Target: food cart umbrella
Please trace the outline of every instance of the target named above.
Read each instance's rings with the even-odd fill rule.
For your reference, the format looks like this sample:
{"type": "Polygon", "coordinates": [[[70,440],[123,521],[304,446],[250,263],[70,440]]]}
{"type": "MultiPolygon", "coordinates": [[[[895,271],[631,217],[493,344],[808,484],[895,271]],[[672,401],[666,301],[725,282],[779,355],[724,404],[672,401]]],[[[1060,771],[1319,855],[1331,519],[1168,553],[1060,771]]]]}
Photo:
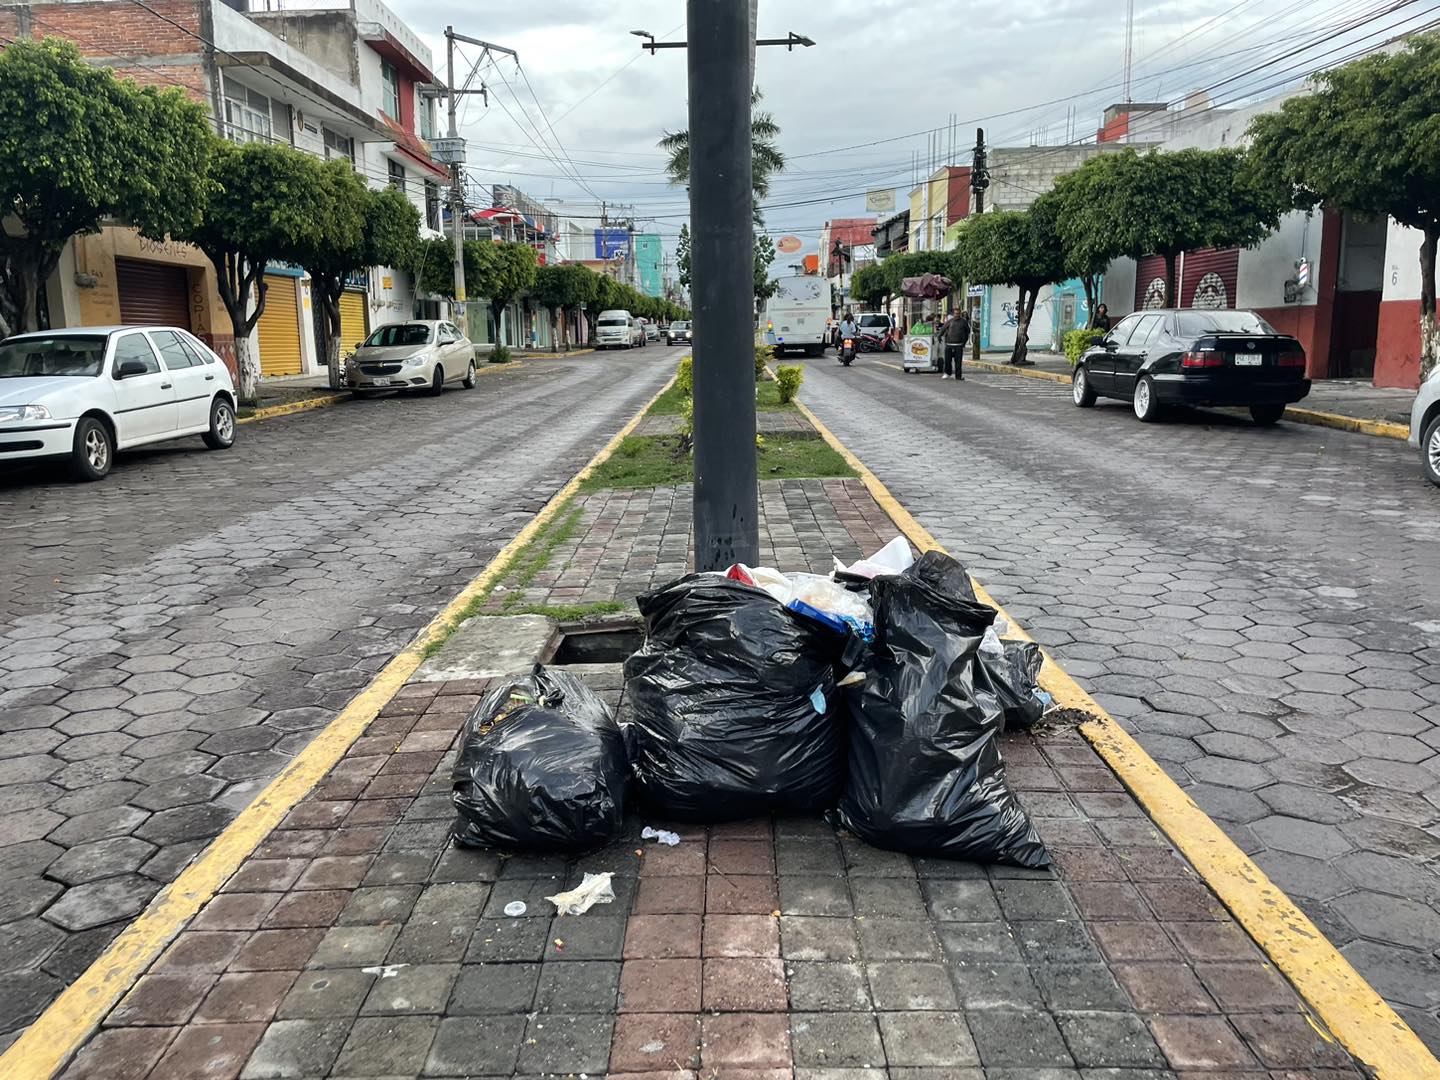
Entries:
{"type": "Polygon", "coordinates": [[[954,289],[952,282],[943,275],[926,273],[916,277],[903,278],[901,292],[908,297],[936,300],[942,299],[950,295],[954,289]]]}

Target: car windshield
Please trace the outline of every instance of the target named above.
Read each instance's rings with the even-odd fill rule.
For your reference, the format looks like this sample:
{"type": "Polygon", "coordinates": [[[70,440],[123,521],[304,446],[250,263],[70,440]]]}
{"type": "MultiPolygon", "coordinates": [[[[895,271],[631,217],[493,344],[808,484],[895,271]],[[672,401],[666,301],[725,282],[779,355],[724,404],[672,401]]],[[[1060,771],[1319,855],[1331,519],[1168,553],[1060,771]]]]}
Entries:
{"type": "Polygon", "coordinates": [[[52,376],[94,377],[100,373],[105,351],[105,335],[71,335],[49,336],[37,335],[24,338],[15,338],[0,344],[0,378],[14,378],[52,376]]]}
{"type": "Polygon", "coordinates": [[[870,315],[862,315],[859,317],[858,324],[860,328],[884,328],[889,326],[888,319],[885,315],[872,314],[870,315]]]}
{"type": "Polygon", "coordinates": [[[677,321],[670,324],[670,329],[673,331],[681,331],[688,330],[690,323],[683,321],[677,321]]]}
{"type": "Polygon", "coordinates": [[[364,343],[364,347],[388,347],[425,345],[431,342],[432,327],[421,323],[413,324],[394,324],[381,327],[374,331],[364,343]]]}
{"type": "Polygon", "coordinates": [[[1255,334],[1276,334],[1275,329],[1253,312],[1233,310],[1188,310],[1177,313],[1177,336],[1184,338],[1216,333],[1255,334]]]}
{"type": "Polygon", "coordinates": [[[628,324],[624,318],[600,318],[597,324],[600,327],[624,327],[628,324]]]}

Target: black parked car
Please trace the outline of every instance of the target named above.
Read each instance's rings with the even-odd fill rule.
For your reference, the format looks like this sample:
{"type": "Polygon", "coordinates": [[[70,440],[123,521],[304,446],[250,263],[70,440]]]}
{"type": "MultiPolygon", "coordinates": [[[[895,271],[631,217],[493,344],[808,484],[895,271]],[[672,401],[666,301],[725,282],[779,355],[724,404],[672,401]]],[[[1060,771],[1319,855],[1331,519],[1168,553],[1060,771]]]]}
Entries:
{"type": "Polygon", "coordinates": [[[666,333],[667,346],[672,346],[678,343],[690,343],[692,339],[691,323],[687,321],[677,320],[670,323],[666,333]]]}
{"type": "Polygon", "coordinates": [[[1300,401],[1310,392],[1311,382],[1305,375],[1306,354],[1297,339],[1277,332],[1256,313],[1242,310],[1148,309],[1124,317],[1103,340],[1083,354],[1073,374],[1073,395],[1076,406],[1091,407],[1099,396],[1132,401],[1136,416],[1147,423],[1156,420],[1165,405],[1214,406],[1248,406],[1255,423],[1268,426],[1281,419],[1286,405],[1300,401]]]}

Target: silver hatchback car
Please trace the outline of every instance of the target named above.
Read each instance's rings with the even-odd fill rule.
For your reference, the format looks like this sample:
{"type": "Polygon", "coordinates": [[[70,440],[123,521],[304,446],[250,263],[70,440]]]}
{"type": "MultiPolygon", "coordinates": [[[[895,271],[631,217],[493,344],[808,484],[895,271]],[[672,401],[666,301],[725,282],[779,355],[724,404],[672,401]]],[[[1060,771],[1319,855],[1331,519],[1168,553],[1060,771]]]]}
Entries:
{"type": "Polygon", "coordinates": [[[1440,367],[1436,367],[1420,388],[1412,409],[1409,440],[1411,446],[1420,450],[1423,473],[1434,484],[1440,487],[1440,367]]]}
{"type": "Polygon", "coordinates": [[[347,364],[346,377],[349,388],[357,394],[375,391],[427,389],[434,394],[442,393],[445,384],[458,382],[468,389],[476,384],[476,368],[473,345],[453,323],[439,320],[415,320],[378,327],[360,344],[347,364]]]}

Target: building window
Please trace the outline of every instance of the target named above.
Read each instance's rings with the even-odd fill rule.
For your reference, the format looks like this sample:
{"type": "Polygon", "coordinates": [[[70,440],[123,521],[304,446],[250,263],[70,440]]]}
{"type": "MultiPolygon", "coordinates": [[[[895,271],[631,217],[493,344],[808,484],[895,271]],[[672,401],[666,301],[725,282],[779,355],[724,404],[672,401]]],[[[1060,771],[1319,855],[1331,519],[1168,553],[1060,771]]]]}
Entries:
{"type": "Polygon", "coordinates": [[[427,142],[432,141],[435,137],[435,98],[422,94],[419,100],[419,117],[420,137],[427,142]]]}
{"type": "Polygon", "coordinates": [[[440,190],[438,184],[429,180],[425,180],[425,215],[426,223],[429,228],[437,231],[441,231],[440,190]]]}
{"type": "Polygon", "coordinates": [[[400,82],[397,69],[392,63],[382,62],[382,78],[383,86],[382,109],[390,118],[398,121],[401,117],[400,104],[400,82]]]}
{"type": "Polygon", "coordinates": [[[354,164],[354,141],[352,137],[346,136],[333,131],[328,128],[323,128],[323,138],[326,160],[339,158],[354,164]]]}
{"type": "Polygon", "coordinates": [[[272,140],[272,108],[270,98],[239,83],[229,82],[225,89],[225,105],[226,136],[232,141],[243,143],[257,141],[267,142],[272,140]]]}
{"type": "Polygon", "coordinates": [[[393,160],[388,160],[388,166],[389,182],[391,186],[402,193],[406,192],[406,171],[404,166],[393,160]]]}

